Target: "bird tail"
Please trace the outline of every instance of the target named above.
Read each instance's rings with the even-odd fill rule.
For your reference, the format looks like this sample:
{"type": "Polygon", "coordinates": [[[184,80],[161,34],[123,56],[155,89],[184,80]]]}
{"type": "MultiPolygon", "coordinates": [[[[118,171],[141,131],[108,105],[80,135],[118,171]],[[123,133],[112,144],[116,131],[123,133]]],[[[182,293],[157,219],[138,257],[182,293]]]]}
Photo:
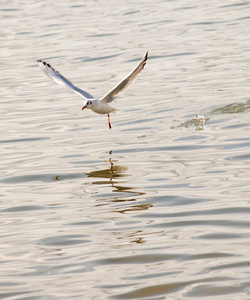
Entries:
{"type": "Polygon", "coordinates": [[[112,113],[117,113],[121,110],[118,109],[113,108],[112,113]]]}

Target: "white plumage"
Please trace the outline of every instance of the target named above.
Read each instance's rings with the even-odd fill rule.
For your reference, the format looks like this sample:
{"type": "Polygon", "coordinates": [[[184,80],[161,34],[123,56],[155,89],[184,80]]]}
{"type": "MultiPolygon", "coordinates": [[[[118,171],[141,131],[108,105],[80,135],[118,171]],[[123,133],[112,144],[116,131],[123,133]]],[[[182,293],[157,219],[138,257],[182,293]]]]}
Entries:
{"type": "Polygon", "coordinates": [[[109,114],[110,113],[116,110],[108,104],[114,100],[118,96],[134,81],[137,76],[143,69],[146,63],[148,55],[148,51],[146,51],[145,55],[135,69],[130,73],[105,95],[100,99],[96,99],[90,94],[77,87],[57,71],[49,64],[44,61],[40,60],[37,61],[44,73],[47,75],[57,83],[66,87],[70,88],[85,99],[85,101],[83,105],[82,110],[86,108],[90,109],[94,112],[101,114],[107,114],[108,118],[109,128],[111,129],[109,114]]]}

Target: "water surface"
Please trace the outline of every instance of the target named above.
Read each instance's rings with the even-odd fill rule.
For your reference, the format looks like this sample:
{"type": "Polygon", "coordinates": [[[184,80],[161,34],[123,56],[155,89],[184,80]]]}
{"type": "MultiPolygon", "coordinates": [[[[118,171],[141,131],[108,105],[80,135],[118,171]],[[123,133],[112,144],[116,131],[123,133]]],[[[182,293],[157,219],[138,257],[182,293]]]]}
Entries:
{"type": "Polygon", "coordinates": [[[0,8],[2,58],[1,63],[1,174],[0,179],[1,245],[0,298],[9,300],[54,299],[249,299],[249,224],[249,160],[250,156],[249,115],[249,3],[227,1],[221,4],[216,1],[203,2],[165,1],[144,2],[125,1],[121,3],[93,1],[83,2],[3,2],[0,8]],[[108,130],[107,117],[81,110],[82,100],[79,96],[55,84],[39,70],[35,60],[44,59],[77,85],[97,97],[101,97],[135,67],[147,49],[149,49],[149,58],[145,68],[133,85],[112,104],[121,112],[111,116],[112,130],[108,130]]]}

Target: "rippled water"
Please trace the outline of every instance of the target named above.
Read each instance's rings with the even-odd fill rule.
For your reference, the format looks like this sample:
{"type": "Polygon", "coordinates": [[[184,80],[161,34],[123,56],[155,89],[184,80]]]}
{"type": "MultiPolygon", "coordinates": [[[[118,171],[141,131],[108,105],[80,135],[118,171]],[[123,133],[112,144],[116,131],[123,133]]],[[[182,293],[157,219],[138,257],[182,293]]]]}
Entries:
{"type": "Polygon", "coordinates": [[[0,7],[1,17],[1,123],[0,230],[1,242],[0,299],[50,299],[250,299],[249,269],[250,213],[249,161],[250,157],[249,114],[250,101],[249,42],[250,2],[223,1],[156,1],[152,2],[138,1],[108,2],[92,1],[35,2],[31,1],[3,1],[0,7]],[[121,112],[111,116],[112,130],[108,129],[107,117],[82,110],[82,99],[74,93],[55,84],[41,72],[36,63],[36,59],[44,59],[77,85],[98,97],[103,95],[136,66],[148,47],[150,52],[147,65],[137,80],[114,104],[121,112]]]}

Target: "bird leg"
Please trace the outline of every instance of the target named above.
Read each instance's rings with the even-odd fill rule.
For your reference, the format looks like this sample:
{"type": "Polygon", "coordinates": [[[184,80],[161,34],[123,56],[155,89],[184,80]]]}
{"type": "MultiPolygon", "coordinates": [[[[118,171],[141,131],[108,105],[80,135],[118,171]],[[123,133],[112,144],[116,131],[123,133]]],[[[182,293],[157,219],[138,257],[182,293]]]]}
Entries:
{"type": "Polygon", "coordinates": [[[109,158],[110,168],[112,171],[113,167],[113,163],[111,158],[109,158]]]}
{"type": "Polygon", "coordinates": [[[108,119],[109,129],[111,129],[111,126],[109,114],[106,115],[108,115],[108,119]]]}

